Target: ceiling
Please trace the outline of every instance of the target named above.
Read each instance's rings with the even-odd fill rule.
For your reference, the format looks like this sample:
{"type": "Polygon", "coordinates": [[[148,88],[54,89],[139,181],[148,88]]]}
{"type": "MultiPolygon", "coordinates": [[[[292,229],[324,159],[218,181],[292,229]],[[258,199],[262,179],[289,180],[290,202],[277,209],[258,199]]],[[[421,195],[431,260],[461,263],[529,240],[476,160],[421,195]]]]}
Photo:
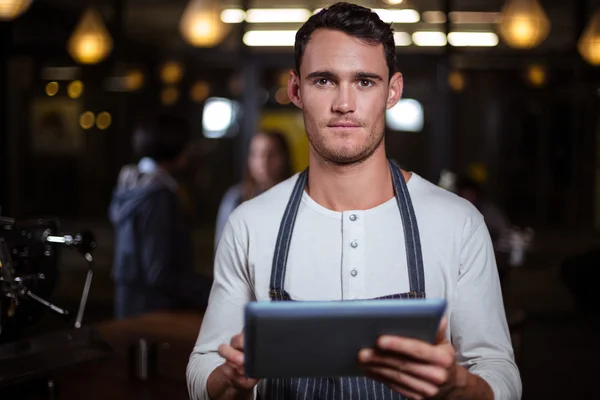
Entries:
{"type": "MultiPolygon", "coordinates": [[[[93,1],[71,0],[35,0],[40,3],[50,4],[75,11],[80,10],[88,4],[99,5],[104,16],[108,19],[115,15],[115,5],[123,4],[123,30],[128,38],[136,42],[148,44],[166,50],[175,52],[192,50],[182,40],[178,30],[178,23],[188,0],[97,0],[93,1]]],[[[535,51],[548,52],[561,52],[573,48],[577,33],[577,5],[582,4],[587,12],[586,18],[590,17],[592,11],[600,7],[600,0],[540,0],[551,21],[552,26],[549,38],[535,51]]],[[[451,11],[466,11],[499,12],[506,0],[450,0],[451,11]]],[[[269,8],[298,7],[315,9],[332,2],[319,0],[250,0],[250,8],[269,8]]],[[[414,8],[422,14],[427,11],[443,11],[446,0],[405,0],[405,7],[414,8]]],[[[410,32],[416,30],[443,30],[443,25],[435,25],[424,23],[422,17],[422,22],[415,24],[395,24],[395,29],[410,32]]],[[[379,0],[357,0],[357,3],[374,8],[394,8],[379,0]]],[[[496,30],[493,24],[461,26],[461,30],[496,30]]],[[[242,0],[220,0],[222,8],[240,8],[242,0]]],[[[408,52],[422,50],[413,46],[399,50],[408,52]]],[[[239,40],[239,33],[230,35],[229,42],[239,40]]],[[[300,24],[289,24],[284,27],[290,29],[297,29],[300,24]]],[[[284,28],[276,24],[267,24],[269,28],[284,28]]],[[[250,24],[254,29],[265,28],[258,25],[250,24]]],[[[505,48],[501,42],[499,49],[505,48]]]]}

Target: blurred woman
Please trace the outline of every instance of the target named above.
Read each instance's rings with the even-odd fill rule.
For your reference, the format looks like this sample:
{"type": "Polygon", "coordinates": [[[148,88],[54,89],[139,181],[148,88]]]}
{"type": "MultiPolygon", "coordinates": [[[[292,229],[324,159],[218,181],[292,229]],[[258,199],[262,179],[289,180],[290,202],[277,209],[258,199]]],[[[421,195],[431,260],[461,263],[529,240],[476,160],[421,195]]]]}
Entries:
{"type": "Polygon", "coordinates": [[[230,188],[225,194],[220,205],[217,217],[215,237],[215,250],[218,244],[221,234],[230,214],[237,206],[267,190],[291,176],[291,158],[288,145],[284,135],[278,132],[267,132],[263,131],[256,134],[251,140],[248,158],[247,172],[244,180],[230,188]]]}

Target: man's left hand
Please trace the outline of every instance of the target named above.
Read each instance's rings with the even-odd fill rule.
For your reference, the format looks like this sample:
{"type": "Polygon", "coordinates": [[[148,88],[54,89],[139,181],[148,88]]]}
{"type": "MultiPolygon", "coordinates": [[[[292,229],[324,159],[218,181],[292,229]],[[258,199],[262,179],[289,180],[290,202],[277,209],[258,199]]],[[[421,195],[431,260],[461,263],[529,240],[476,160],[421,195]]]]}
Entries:
{"type": "Polygon", "coordinates": [[[453,387],[457,368],[455,350],[446,337],[447,319],[444,317],[440,325],[435,342],[431,344],[416,339],[394,336],[383,336],[379,338],[375,349],[363,349],[359,354],[359,360],[366,370],[366,375],[370,378],[385,384],[394,390],[412,399],[420,399],[438,396],[447,392],[453,387]]]}

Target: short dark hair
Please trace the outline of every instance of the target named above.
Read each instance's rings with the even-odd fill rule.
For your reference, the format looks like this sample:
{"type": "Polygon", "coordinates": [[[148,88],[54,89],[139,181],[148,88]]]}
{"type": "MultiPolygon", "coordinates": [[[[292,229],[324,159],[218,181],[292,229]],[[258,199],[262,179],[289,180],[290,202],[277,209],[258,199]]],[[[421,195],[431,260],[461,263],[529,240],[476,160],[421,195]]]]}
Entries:
{"type": "Polygon", "coordinates": [[[306,22],[297,32],[295,38],[295,58],[296,72],[300,74],[300,66],[307,45],[313,32],[320,28],[337,30],[360,39],[369,44],[383,44],[390,79],[395,72],[396,62],[396,52],[392,26],[383,22],[375,12],[368,8],[345,2],[339,2],[321,10],[309,18],[306,22]]]}
{"type": "Polygon", "coordinates": [[[147,117],[138,123],[134,131],[133,140],[133,150],[138,158],[148,157],[157,162],[172,161],[182,154],[186,147],[191,137],[191,130],[187,121],[184,119],[172,114],[158,114],[160,115],[147,117]]]}

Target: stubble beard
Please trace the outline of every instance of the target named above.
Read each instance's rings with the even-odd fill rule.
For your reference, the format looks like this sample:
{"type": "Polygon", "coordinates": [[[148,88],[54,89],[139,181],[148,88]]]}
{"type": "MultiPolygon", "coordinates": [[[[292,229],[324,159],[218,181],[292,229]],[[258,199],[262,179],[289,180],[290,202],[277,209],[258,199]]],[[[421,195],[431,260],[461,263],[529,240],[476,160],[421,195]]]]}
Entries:
{"type": "Polygon", "coordinates": [[[318,125],[316,134],[310,133],[307,128],[307,135],[310,145],[323,161],[330,164],[340,166],[346,166],[360,164],[371,158],[378,148],[382,145],[384,138],[384,129],[376,129],[370,133],[362,148],[358,149],[348,148],[333,148],[325,143],[324,136],[326,135],[321,132],[327,128],[318,125]]]}

